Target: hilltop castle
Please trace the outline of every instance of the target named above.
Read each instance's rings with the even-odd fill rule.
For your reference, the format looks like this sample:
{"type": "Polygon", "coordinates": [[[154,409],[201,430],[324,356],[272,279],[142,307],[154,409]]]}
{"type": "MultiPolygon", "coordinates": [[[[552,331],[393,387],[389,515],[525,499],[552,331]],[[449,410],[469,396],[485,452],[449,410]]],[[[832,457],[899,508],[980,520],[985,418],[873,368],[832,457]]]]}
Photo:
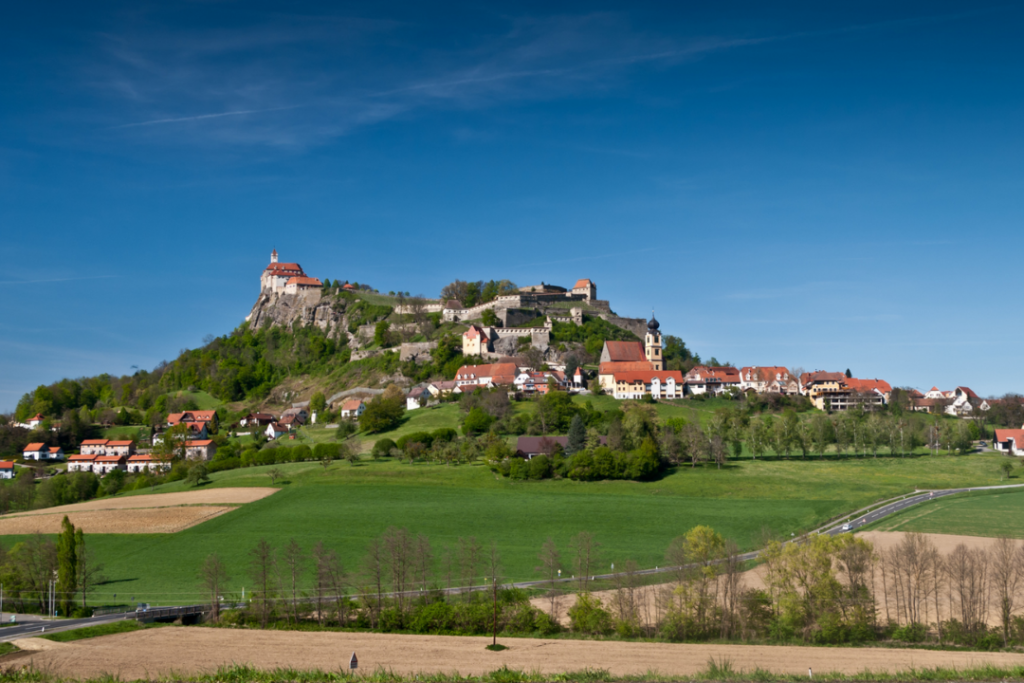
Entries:
{"type": "Polygon", "coordinates": [[[281,263],[275,248],[271,254],[271,261],[261,275],[261,293],[284,293],[293,294],[310,289],[318,289],[322,287],[322,283],[319,279],[307,277],[301,266],[297,263],[281,263]]]}

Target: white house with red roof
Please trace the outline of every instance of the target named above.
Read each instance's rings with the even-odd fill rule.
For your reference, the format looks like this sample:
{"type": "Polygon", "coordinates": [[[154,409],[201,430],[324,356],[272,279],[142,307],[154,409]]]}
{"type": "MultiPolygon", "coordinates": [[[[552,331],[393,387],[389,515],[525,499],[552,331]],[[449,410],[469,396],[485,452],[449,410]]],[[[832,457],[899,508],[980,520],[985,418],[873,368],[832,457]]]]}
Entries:
{"type": "Polygon", "coordinates": [[[14,469],[14,462],[10,461],[0,461],[0,479],[13,479],[15,474],[14,469]]]}
{"type": "Polygon", "coordinates": [[[287,434],[287,429],[281,426],[277,422],[273,422],[266,427],[265,434],[269,440],[274,440],[286,434],[287,434]]]}
{"type": "Polygon", "coordinates": [[[305,278],[306,274],[298,263],[289,263],[279,262],[278,254],[274,248],[271,255],[271,261],[261,276],[261,293],[283,293],[289,281],[293,278],[305,278]]]}
{"type": "Polygon", "coordinates": [[[29,443],[23,450],[23,460],[35,460],[37,461],[46,460],[50,459],[50,447],[43,443],[29,443]]]}
{"type": "Polygon", "coordinates": [[[792,394],[799,393],[799,384],[796,377],[791,377],[788,369],[782,366],[748,366],[740,369],[740,379],[739,388],[743,391],[753,391],[757,393],[769,393],[792,394]]]}
{"type": "Polygon", "coordinates": [[[212,440],[185,441],[185,458],[192,460],[201,460],[208,461],[212,459],[216,453],[216,446],[212,440]]]}
{"type": "Polygon", "coordinates": [[[343,402],[341,409],[341,418],[357,419],[366,411],[366,403],[361,399],[351,399],[343,402]]]}
{"type": "Polygon", "coordinates": [[[993,446],[996,450],[1016,456],[1024,456],[1024,429],[996,429],[993,441],[993,446]]]}
{"type": "Polygon", "coordinates": [[[726,366],[715,367],[701,366],[695,366],[684,377],[685,390],[687,394],[698,395],[704,394],[719,395],[727,393],[732,389],[740,387],[740,372],[737,368],[726,366]]]}
{"type": "Polygon", "coordinates": [[[40,427],[45,419],[42,414],[37,413],[37,414],[28,420],[27,423],[29,427],[34,429],[40,427]]]}
{"type": "Polygon", "coordinates": [[[171,469],[171,462],[160,459],[150,454],[136,454],[129,457],[126,462],[127,471],[130,473],[139,473],[146,470],[153,471],[167,471],[171,469]]]}
{"type": "Polygon", "coordinates": [[[456,386],[474,385],[513,386],[518,373],[518,369],[515,363],[494,363],[496,364],[466,365],[462,366],[457,372],[455,378],[456,386]]]}
{"type": "Polygon", "coordinates": [[[94,460],[100,456],[90,453],[84,453],[80,454],[72,454],[68,459],[67,472],[88,472],[93,470],[94,460]]]}
{"type": "Polygon", "coordinates": [[[646,371],[623,371],[614,373],[614,387],[613,396],[617,399],[641,399],[648,395],[655,399],[671,399],[684,398],[684,382],[682,373],[678,371],[666,371],[648,370],[646,371]]]}
{"type": "Polygon", "coordinates": [[[976,405],[981,404],[981,399],[974,391],[967,387],[957,386],[947,397],[951,399],[952,403],[946,407],[946,412],[951,415],[964,416],[972,414],[976,405]]]}
{"type": "Polygon", "coordinates": [[[94,457],[92,471],[99,476],[103,476],[116,469],[126,471],[128,455],[102,455],[94,457]]]}

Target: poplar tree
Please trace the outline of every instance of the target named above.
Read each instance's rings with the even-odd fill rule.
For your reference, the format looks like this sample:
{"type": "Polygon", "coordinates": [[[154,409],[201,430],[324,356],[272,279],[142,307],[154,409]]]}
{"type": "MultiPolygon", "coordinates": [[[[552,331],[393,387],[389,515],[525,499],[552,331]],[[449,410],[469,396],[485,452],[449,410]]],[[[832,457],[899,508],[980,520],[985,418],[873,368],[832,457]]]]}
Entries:
{"type": "Polygon", "coordinates": [[[57,576],[57,593],[63,616],[70,615],[77,592],[77,579],[78,569],[76,559],[76,541],[75,528],[65,514],[63,520],[57,546],[58,569],[57,576]]]}
{"type": "Polygon", "coordinates": [[[572,455],[585,449],[586,445],[586,429],[583,423],[581,416],[577,414],[572,418],[568,434],[567,445],[565,451],[566,455],[572,455]]]}

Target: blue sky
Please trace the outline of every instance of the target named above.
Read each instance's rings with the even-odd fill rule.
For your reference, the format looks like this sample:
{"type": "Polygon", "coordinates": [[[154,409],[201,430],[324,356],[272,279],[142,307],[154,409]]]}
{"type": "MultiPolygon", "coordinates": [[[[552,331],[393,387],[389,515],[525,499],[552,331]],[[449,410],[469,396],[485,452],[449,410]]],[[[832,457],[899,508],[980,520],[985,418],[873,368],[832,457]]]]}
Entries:
{"type": "Polygon", "coordinates": [[[1021,4],[935,1],[832,3],[323,3],[197,2],[167,3],[25,3],[7,8],[0,32],[0,226],[5,268],[0,283],[0,410],[11,410],[23,392],[61,378],[148,368],[240,323],[257,296],[259,275],[273,247],[316,277],[341,278],[433,296],[453,278],[565,283],[589,276],[619,314],[638,316],[656,309],[664,331],[681,336],[698,353],[737,363],[843,370],[917,388],[970,386],[984,396],[1024,389],[1016,308],[1024,186],[1021,4]]]}

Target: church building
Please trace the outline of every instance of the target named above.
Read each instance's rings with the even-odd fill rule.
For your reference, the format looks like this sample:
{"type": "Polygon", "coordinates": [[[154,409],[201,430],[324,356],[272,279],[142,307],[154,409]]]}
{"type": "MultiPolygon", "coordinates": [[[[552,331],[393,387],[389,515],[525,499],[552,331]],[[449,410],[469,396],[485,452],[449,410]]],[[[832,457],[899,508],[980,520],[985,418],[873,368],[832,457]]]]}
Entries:
{"type": "Polygon", "coordinates": [[[285,263],[279,262],[278,254],[275,248],[271,255],[271,261],[264,271],[261,276],[261,293],[285,293],[289,283],[293,284],[290,293],[295,293],[295,289],[313,286],[314,280],[317,287],[321,286],[318,279],[307,277],[299,263],[285,263]]]}

